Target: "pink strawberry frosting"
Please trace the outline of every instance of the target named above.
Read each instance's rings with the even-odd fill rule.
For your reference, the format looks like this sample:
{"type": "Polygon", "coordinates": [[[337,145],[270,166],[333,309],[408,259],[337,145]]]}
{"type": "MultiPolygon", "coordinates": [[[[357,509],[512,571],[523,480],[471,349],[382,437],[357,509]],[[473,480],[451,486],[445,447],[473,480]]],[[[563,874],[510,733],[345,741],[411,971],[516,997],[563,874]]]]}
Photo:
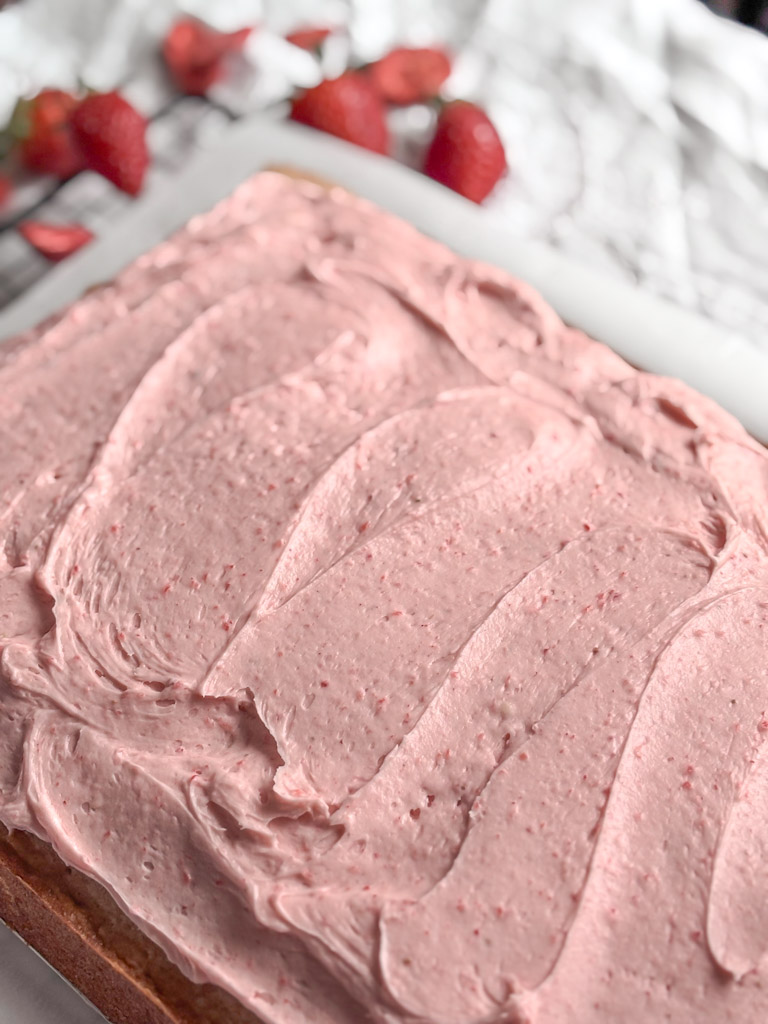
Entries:
{"type": "Polygon", "coordinates": [[[682,384],[638,372],[560,320],[530,288],[489,267],[467,263],[390,216],[342,192],[265,174],[65,313],[7,349],[0,359],[0,820],[49,840],[63,860],[94,877],[192,979],[214,981],[271,1024],[592,1024],[757,1022],[768,1016],[768,459],[727,414],[682,384]]]}

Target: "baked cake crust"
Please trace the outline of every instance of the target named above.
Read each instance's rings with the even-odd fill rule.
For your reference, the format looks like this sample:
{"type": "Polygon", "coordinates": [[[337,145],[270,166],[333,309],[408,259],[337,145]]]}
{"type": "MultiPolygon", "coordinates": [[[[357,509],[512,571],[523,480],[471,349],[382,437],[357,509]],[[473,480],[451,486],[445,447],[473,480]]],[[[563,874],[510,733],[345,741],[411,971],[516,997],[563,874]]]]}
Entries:
{"type": "Polygon", "coordinates": [[[219,1024],[260,1024],[258,1018],[227,993],[212,985],[191,983],[144,934],[123,913],[100,885],[62,862],[49,845],[26,832],[10,833],[0,825],[0,918],[74,986],[114,1024],[219,1024]]]}

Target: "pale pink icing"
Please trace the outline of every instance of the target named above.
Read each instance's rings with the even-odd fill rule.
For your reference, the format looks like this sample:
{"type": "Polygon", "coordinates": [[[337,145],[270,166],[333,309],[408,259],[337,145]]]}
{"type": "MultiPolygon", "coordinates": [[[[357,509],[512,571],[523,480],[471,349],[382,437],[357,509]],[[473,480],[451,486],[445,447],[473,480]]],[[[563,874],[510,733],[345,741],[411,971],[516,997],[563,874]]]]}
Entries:
{"type": "Polygon", "coordinates": [[[8,350],[0,367],[0,537],[0,820],[48,839],[63,859],[94,877],[191,978],[214,980],[272,1024],[678,1022],[758,1021],[768,1016],[768,460],[730,417],[680,383],[639,374],[606,349],[565,326],[529,288],[488,267],[468,264],[396,220],[346,194],[263,174],[123,274],[8,350]]]}

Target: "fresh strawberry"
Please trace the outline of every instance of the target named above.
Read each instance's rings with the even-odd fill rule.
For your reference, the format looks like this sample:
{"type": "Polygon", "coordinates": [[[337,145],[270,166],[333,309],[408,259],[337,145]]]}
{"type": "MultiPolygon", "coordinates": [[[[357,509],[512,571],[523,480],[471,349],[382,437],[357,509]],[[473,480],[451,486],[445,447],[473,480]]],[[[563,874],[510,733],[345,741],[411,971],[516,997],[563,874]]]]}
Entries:
{"type": "Polygon", "coordinates": [[[11,123],[11,132],[19,141],[18,151],[21,164],[30,171],[54,175],[61,180],[66,180],[83,168],[82,156],[73,138],[70,126],[70,117],[80,101],[72,94],[56,89],[45,89],[29,100],[23,99],[17,104],[11,123]]]}
{"type": "Polygon", "coordinates": [[[461,100],[445,105],[439,117],[436,132],[425,158],[424,173],[476,203],[480,203],[488,196],[504,173],[507,166],[504,148],[495,127],[483,110],[473,104],[461,100]]]}
{"type": "Polygon", "coordinates": [[[286,40],[290,43],[300,48],[310,51],[318,50],[327,37],[331,34],[332,29],[328,27],[308,27],[291,32],[286,36],[286,40]]]}
{"type": "Polygon", "coordinates": [[[18,226],[18,230],[28,243],[47,259],[53,262],[58,262],[70,255],[92,240],[94,236],[91,231],[79,224],[55,225],[38,221],[25,221],[18,226]]]}
{"type": "Polygon", "coordinates": [[[195,18],[187,17],[179,20],[172,26],[163,43],[162,50],[164,60],[177,89],[188,95],[203,96],[212,85],[222,77],[224,69],[224,58],[229,54],[241,51],[251,31],[247,28],[231,33],[219,32],[195,18]]]}
{"type": "Polygon", "coordinates": [[[146,139],[146,122],[143,116],[117,92],[91,94],[86,97],[74,111],[71,118],[73,135],[82,152],[86,166],[105,177],[119,188],[132,196],[140,192],[149,161],[146,139]]]}
{"type": "Polygon", "coordinates": [[[375,152],[386,154],[389,147],[389,135],[386,120],[386,110],[380,97],[365,74],[355,71],[347,71],[338,78],[325,80],[294,99],[291,114],[293,120],[316,128],[375,152]]]}
{"type": "Polygon", "coordinates": [[[397,48],[370,66],[369,71],[374,85],[384,100],[392,104],[405,105],[429,100],[438,95],[440,88],[451,72],[451,64],[447,55],[441,50],[429,48],[397,48]]]}
{"type": "Polygon", "coordinates": [[[11,179],[4,174],[0,174],[0,210],[4,207],[12,195],[13,189],[13,185],[11,179]]]}

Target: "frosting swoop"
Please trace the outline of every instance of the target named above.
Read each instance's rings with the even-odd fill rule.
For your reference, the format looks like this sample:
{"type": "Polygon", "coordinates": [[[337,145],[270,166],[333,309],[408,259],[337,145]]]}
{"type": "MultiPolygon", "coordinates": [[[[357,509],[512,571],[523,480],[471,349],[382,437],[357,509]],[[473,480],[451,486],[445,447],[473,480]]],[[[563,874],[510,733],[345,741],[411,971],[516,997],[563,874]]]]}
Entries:
{"type": "Polygon", "coordinates": [[[390,216],[346,194],[266,174],[247,182],[232,198],[0,355],[0,820],[48,840],[64,860],[94,877],[191,978],[219,983],[270,1024],[569,1024],[754,1021],[768,1018],[768,459],[729,416],[682,384],[636,372],[611,352],[568,327],[526,286],[489,267],[467,263],[390,216]]]}

